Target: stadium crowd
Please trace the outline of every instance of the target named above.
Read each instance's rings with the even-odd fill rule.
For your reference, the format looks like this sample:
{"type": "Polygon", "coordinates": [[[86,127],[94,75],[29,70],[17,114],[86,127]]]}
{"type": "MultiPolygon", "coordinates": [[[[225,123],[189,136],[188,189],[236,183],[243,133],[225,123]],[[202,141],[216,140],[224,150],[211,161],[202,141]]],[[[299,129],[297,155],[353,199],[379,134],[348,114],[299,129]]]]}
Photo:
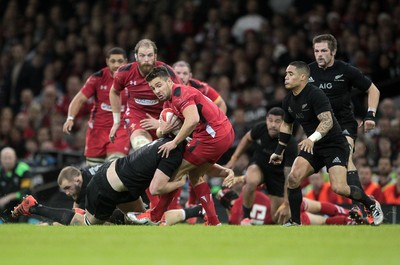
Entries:
{"type": "MultiPolygon", "coordinates": [[[[101,1],[57,0],[11,0],[0,2],[0,147],[12,147],[19,161],[24,161],[24,175],[16,187],[10,188],[1,182],[8,174],[2,154],[0,172],[0,211],[3,213],[14,205],[4,198],[11,192],[18,192],[14,206],[27,191],[25,169],[56,164],[55,160],[38,158],[37,154],[43,151],[76,152],[84,154],[85,134],[93,98],[84,103],[76,117],[70,134],[63,134],[63,125],[67,118],[69,105],[90,75],[105,66],[105,54],[111,47],[120,47],[128,52],[128,62],[135,61],[133,50],[136,43],[143,38],[153,40],[158,47],[157,59],[170,64],[182,60],[189,63],[194,77],[211,85],[222,96],[227,106],[227,114],[235,130],[235,142],[218,163],[225,164],[229,161],[241,138],[256,124],[264,121],[269,109],[280,105],[287,92],[284,86],[285,69],[290,62],[300,60],[309,63],[315,61],[312,40],[316,35],[327,33],[334,35],[339,43],[336,58],[345,61],[358,68],[382,91],[376,118],[376,128],[366,133],[359,131],[353,156],[364,190],[383,204],[400,204],[400,98],[391,89],[400,83],[400,0],[369,1],[353,0],[300,1],[224,0],[205,1],[193,0],[105,0],[101,1]]],[[[303,194],[311,199],[341,204],[351,203],[331,192],[325,171],[313,175],[302,184],[303,194]]],[[[355,92],[352,96],[356,118],[361,122],[367,111],[366,95],[355,92]]],[[[243,175],[255,148],[250,148],[236,161],[234,170],[237,175],[243,175]]],[[[209,184],[217,187],[211,190],[216,193],[222,183],[210,179],[209,184]]],[[[304,138],[303,130],[297,130],[296,140],[304,138]]],[[[31,192],[38,183],[29,180],[31,192]]]]}

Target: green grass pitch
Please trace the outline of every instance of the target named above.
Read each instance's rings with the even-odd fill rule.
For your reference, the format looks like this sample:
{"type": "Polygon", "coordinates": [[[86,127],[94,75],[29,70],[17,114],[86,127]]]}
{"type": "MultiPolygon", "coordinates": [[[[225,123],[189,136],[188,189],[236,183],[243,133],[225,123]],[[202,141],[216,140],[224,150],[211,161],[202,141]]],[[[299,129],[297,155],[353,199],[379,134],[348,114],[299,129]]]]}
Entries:
{"type": "Polygon", "coordinates": [[[159,265],[197,264],[201,265],[218,264],[240,265],[267,264],[279,265],[284,264],[306,265],[318,264],[353,265],[357,264],[390,265],[400,264],[400,225],[383,225],[379,227],[365,226],[306,226],[300,227],[262,226],[245,227],[224,225],[219,227],[180,225],[169,227],[113,226],[74,227],[66,226],[41,226],[21,224],[5,224],[0,226],[0,264],[38,264],[42,265],[51,264],[59,265],[66,264],[131,264],[138,265],[155,264],[159,265]]]}

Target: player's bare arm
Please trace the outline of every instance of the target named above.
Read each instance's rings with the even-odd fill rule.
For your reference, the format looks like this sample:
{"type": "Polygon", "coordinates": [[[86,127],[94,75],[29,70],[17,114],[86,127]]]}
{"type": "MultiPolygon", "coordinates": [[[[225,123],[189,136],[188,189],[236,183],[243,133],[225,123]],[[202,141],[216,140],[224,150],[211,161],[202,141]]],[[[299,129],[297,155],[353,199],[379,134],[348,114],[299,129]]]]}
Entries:
{"type": "Polygon", "coordinates": [[[74,119],[78,113],[81,107],[88,99],[80,90],[75,96],[71,102],[68,109],[68,115],[66,120],[63,126],[63,132],[69,134],[70,134],[71,131],[74,124],[74,119]]]}
{"type": "Polygon", "coordinates": [[[316,131],[318,131],[322,136],[323,137],[326,135],[333,126],[333,121],[332,114],[330,111],[326,111],[319,114],[317,117],[319,119],[320,123],[317,128],[316,131]]]}
{"type": "Polygon", "coordinates": [[[251,132],[250,131],[245,134],[245,135],[240,141],[236,149],[228,162],[225,166],[228,168],[233,168],[238,158],[247,150],[250,145],[254,142],[251,136],[251,132]]]}
{"type": "Polygon", "coordinates": [[[307,138],[300,142],[299,145],[300,150],[313,154],[313,149],[315,141],[316,142],[326,135],[333,126],[333,119],[332,114],[330,111],[326,111],[319,114],[317,117],[320,122],[314,133],[307,138]]]}
{"type": "Polygon", "coordinates": [[[110,90],[109,98],[112,109],[113,116],[113,120],[114,122],[112,127],[110,131],[109,137],[111,142],[114,142],[114,138],[116,137],[116,133],[120,125],[120,115],[121,109],[120,96],[120,92],[115,89],[113,85],[110,90]]]}
{"type": "Polygon", "coordinates": [[[152,195],[159,195],[168,193],[177,189],[181,187],[186,183],[187,175],[185,174],[181,176],[182,177],[177,179],[173,178],[171,178],[175,180],[171,181],[170,182],[170,177],[169,177],[164,173],[161,170],[157,169],[149,187],[149,190],[152,195]]]}

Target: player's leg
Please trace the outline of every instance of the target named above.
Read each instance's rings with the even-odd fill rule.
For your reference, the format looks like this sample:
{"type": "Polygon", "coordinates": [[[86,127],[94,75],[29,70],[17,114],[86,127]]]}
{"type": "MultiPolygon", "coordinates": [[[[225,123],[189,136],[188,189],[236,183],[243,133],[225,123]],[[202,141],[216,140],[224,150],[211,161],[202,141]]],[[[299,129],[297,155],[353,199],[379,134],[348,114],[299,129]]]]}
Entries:
{"type": "Polygon", "coordinates": [[[274,223],[278,223],[278,216],[275,216],[275,214],[280,206],[281,206],[284,201],[284,199],[283,197],[269,194],[270,201],[271,203],[271,207],[270,212],[271,210],[271,216],[274,223]]]}
{"type": "Polygon", "coordinates": [[[191,218],[202,217],[204,216],[203,210],[201,205],[197,205],[197,206],[181,209],[169,210],[163,215],[165,215],[165,219],[164,224],[167,225],[173,225],[191,218]]]}
{"type": "Polygon", "coordinates": [[[263,179],[263,174],[261,170],[256,164],[252,164],[247,168],[246,173],[246,183],[243,187],[242,191],[243,195],[243,205],[242,203],[243,211],[243,219],[250,219],[250,215],[255,198],[255,193],[258,186],[258,185],[262,183],[263,179]]]}
{"type": "Polygon", "coordinates": [[[194,191],[197,197],[204,209],[206,213],[207,217],[207,223],[210,225],[219,225],[220,223],[216,213],[215,207],[212,194],[208,183],[204,181],[203,176],[207,170],[211,167],[211,163],[206,163],[189,171],[189,180],[192,184],[194,188],[194,191]]]}
{"type": "Polygon", "coordinates": [[[32,195],[27,195],[29,196],[24,197],[21,203],[17,206],[16,206],[12,212],[12,216],[15,218],[19,216],[31,216],[32,214],[41,216],[47,218],[64,225],[70,225],[68,224],[76,225],[80,225],[84,223],[80,222],[77,222],[82,214],[70,209],[49,207],[39,204],[36,200],[32,195]]]}
{"type": "MultiPolygon", "coordinates": [[[[346,139],[349,144],[350,148],[349,161],[348,160],[347,175],[347,181],[348,185],[353,185],[363,190],[358,173],[358,171],[354,163],[353,158],[354,149],[355,141],[352,137],[346,135],[346,139]]],[[[363,211],[364,207],[358,202],[353,200],[352,203],[358,207],[364,215],[365,212],[363,211]]]]}
{"type": "MultiPolygon", "coordinates": [[[[290,206],[291,214],[291,221],[297,224],[301,224],[300,213],[300,209],[302,201],[302,194],[300,186],[301,181],[305,178],[309,176],[314,173],[314,169],[311,165],[309,161],[305,158],[299,155],[295,160],[293,164],[290,172],[288,178],[288,197],[290,206]]],[[[311,157],[308,159],[312,159],[312,155],[304,152],[299,153],[311,157]]]]}
{"type": "Polygon", "coordinates": [[[304,213],[307,215],[307,216],[310,222],[310,225],[324,225],[327,218],[323,216],[314,214],[307,212],[304,213]]]}
{"type": "Polygon", "coordinates": [[[381,209],[380,204],[376,200],[372,200],[369,196],[367,196],[363,190],[354,185],[348,186],[346,178],[347,169],[342,166],[333,166],[328,169],[331,185],[333,191],[338,194],[349,198],[356,201],[360,202],[365,205],[368,210],[370,211],[373,216],[374,220],[374,224],[377,225],[381,224],[383,220],[383,213],[381,209]]]}
{"type": "Polygon", "coordinates": [[[342,207],[338,205],[332,204],[334,203],[325,202],[321,202],[314,200],[309,199],[307,198],[303,198],[303,200],[304,210],[311,213],[332,216],[341,215],[348,216],[349,212],[349,210],[342,207]]]}
{"type": "Polygon", "coordinates": [[[151,134],[146,131],[142,129],[136,129],[138,130],[134,130],[130,136],[130,138],[131,146],[134,151],[139,149],[143,146],[148,144],[153,141],[151,134]]]}
{"type": "Polygon", "coordinates": [[[145,212],[146,209],[145,208],[142,200],[140,196],[139,199],[135,200],[135,201],[118,204],[117,207],[119,209],[125,214],[129,212],[145,212]]]}

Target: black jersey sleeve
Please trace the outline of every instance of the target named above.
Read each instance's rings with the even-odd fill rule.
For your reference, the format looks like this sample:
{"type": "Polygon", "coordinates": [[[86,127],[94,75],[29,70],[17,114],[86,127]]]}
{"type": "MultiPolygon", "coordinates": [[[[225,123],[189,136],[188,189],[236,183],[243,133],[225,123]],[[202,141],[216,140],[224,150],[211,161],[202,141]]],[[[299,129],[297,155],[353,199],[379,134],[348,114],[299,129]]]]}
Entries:
{"type": "Polygon", "coordinates": [[[372,83],[372,81],[364,75],[362,73],[359,69],[349,64],[347,64],[346,74],[349,76],[349,80],[351,81],[352,86],[362,91],[366,91],[368,90],[372,83]]]}
{"type": "Polygon", "coordinates": [[[288,124],[292,124],[294,122],[294,118],[289,114],[289,108],[288,110],[289,104],[289,98],[291,93],[288,93],[284,99],[282,103],[282,107],[284,111],[284,122],[288,124]]]}

